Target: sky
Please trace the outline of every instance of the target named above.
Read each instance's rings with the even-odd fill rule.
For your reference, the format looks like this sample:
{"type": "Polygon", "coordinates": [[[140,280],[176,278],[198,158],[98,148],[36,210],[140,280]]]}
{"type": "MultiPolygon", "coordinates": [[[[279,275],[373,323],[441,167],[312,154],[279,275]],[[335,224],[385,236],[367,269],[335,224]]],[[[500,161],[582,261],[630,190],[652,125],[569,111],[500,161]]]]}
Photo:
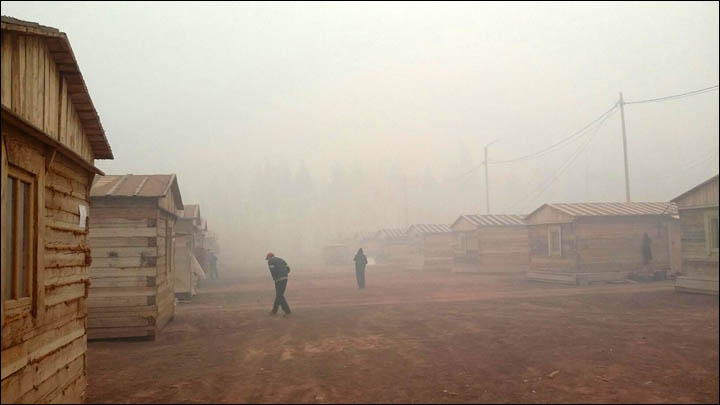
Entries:
{"type": "MultiPolygon", "coordinates": [[[[626,102],[663,97],[719,84],[718,2],[438,3],[268,3],[22,2],[2,1],[2,14],[55,27],[67,34],[116,159],[95,163],[108,174],[177,173],[184,202],[198,204],[228,250],[245,239],[245,226],[284,232],[283,223],[247,218],[247,205],[264,205],[266,196],[254,194],[248,184],[266,181],[262,167],[287,167],[292,174],[305,169],[318,185],[330,184],[337,171],[360,172],[365,193],[377,193],[390,172],[404,175],[403,209],[362,221],[367,229],[427,222],[451,222],[460,214],[485,211],[484,148],[488,143],[489,161],[509,160],[540,151],[581,129],[616,104],[621,91],[626,102]],[[439,197],[425,185],[430,181],[454,184],[454,193],[439,197]],[[436,208],[421,207],[430,192],[439,201],[436,208]]],[[[718,172],[718,90],[678,100],[624,106],[632,200],[665,202],[718,172]]],[[[526,213],[545,202],[624,201],[625,195],[620,115],[616,110],[602,125],[536,159],[488,166],[491,213],[526,213]]],[[[272,239],[259,237],[258,249],[272,246],[272,239]]],[[[281,191],[292,185],[279,182],[280,199],[294,199],[281,191]]]]}

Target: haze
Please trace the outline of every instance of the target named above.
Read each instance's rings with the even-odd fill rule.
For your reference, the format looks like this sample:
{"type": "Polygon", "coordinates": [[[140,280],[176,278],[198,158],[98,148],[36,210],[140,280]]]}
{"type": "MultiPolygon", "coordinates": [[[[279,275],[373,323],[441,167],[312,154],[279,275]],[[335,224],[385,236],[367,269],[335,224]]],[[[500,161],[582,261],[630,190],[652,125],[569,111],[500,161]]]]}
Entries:
{"type": "MultiPolygon", "coordinates": [[[[116,158],[96,164],[108,174],[177,173],[184,202],[199,203],[211,229],[218,233],[225,270],[263,271],[265,252],[273,250],[292,263],[313,261],[326,241],[361,231],[419,223],[450,223],[461,214],[486,211],[482,147],[498,139],[489,149],[490,161],[509,159],[539,151],[575,132],[612,107],[622,90],[626,101],[664,97],[718,84],[718,3],[381,3],[50,3],[2,2],[2,14],[55,27],[67,33],[116,158]]],[[[632,201],[666,201],[718,172],[718,101],[717,90],[696,96],[664,102],[625,106],[632,201]]],[[[544,202],[625,201],[620,114],[614,114],[589,138],[585,136],[539,158],[508,164],[490,165],[490,208],[493,213],[528,213],[544,202]],[[555,172],[578,150],[575,160],[555,178],[555,172]]]]}

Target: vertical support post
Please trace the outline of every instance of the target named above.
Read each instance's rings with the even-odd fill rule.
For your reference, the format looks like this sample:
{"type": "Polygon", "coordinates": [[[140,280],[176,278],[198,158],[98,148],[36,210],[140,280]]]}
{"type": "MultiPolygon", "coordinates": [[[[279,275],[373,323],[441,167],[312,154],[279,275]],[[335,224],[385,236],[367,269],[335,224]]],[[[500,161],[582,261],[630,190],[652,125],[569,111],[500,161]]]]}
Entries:
{"type": "Polygon", "coordinates": [[[485,173],[486,195],[486,214],[490,214],[489,188],[489,179],[488,170],[489,166],[488,161],[488,145],[486,145],[484,149],[484,157],[485,173]]]}
{"type": "Polygon", "coordinates": [[[626,202],[630,202],[631,200],[630,193],[629,178],[628,157],[627,153],[626,130],[625,125],[624,104],[622,92],[619,92],[619,101],[618,103],[620,108],[621,116],[622,137],[623,143],[624,165],[625,182],[626,202]]]}

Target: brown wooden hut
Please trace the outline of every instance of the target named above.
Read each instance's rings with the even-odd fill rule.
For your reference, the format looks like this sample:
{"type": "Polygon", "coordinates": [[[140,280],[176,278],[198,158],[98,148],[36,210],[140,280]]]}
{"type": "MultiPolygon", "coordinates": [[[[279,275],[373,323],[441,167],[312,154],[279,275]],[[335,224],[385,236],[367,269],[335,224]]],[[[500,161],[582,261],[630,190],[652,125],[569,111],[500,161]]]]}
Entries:
{"type": "Polygon", "coordinates": [[[524,273],[528,270],[530,257],[527,228],[521,215],[472,215],[461,215],[450,227],[454,234],[456,239],[453,262],[453,272],[511,273],[516,272],[524,273]]]}
{"type": "Polygon", "coordinates": [[[104,338],[145,337],[154,338],[164,326],[174,315],[174,237],[177,212],[183,209],[181,196],[175,175],[128,175],[103,176],[96,179],[91,190],[90,241],[93,254],[91,273],[91,285],[88,301],[88,335],[89,339],[104,338]]]}
{"type": "Polygon", "coordinates": [[[186,204],[177,219],[175,229],[175,253],[174,286],[175,296],[183,300],[189,300],[197,292],[195,291],[199,279],[204,278],[205,274],[199,262],[195,256],[195,248],[202,243],[203,232],[202,228],[203,222],[200,213],[200,207],[196,204],[191,205],[186,204]]]}
{"type": "Polygon", "coordinates": [[[719,286],[718,267],[719,269],[718,250],[719,235],[718,230],[719,205],[718,200],[718,175],[717,175],[672,200],[678,205],[682,238],[681,246],[682,256],[682,275],[676,278],[676,291],[701,293],[718,295],[719,286]]]}
{"type": "Polygon", "coordinates": [[[530,248],[530,269],[526,276],[533,280],[577,284],[583,284],[595,281],[608,281],[624,279],[635,273],[648,271],[667,272],[670,268],[670,253],[668,231],[670,224],[678,219],[675,204],[664,202],[631,202],[627,203],[572,203],[544,204],[525,218],[528,227],[530,248]],[[646,266],[643,262],[642,244],[645,232],[651,238],[652,261],[646,266]]]}
{"type": "Polygon", "coordinates": [[[455,237],[448,225],[442,224],[412,224],[405,233],[410,247],[407,268],[411,270],[436,271],[451,271],[453,261],[455,237]]]}
{"type": "Polygon", "coordinates": [[[95,159],[112,159],[113,155],[66,34],[56,29],[3,16],[1,20],[2,188],[2,240],[0,244],[2,263],[2,356],[2,403],[76,403],[85,401],[87,385],[87,341],[86,337],[87,297],[90,257],[86,216],[89,205],[89,191],[93,176],[102,172],[94,166],[95,159]]]}

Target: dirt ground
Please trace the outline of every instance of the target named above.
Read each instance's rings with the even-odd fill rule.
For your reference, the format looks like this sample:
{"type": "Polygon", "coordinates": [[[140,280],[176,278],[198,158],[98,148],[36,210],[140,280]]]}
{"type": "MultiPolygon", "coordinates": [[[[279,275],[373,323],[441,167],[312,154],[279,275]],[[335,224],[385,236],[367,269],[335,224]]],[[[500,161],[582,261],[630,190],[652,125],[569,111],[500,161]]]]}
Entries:
{"type": "Polygon", "coordinates": [[[269,277],[223,279],[206,283],[191,303],[177,305],[175,319],[163,330],[157,341],[90,341],[88,403],[245,403],[249,402],[280,403],[483,403],[718,403],[718,297],[674,293],[671,281],[642,284],[596,285],[582,287],[551,285],[529,282],[520,277],[404,272],[376,274],[368,270],[366,290],[355,289],[354,274],[307,274],[294,270],[288,285],[287,298],[294,312],[291,318],[267,316],[275,293],[269,277]]]}

